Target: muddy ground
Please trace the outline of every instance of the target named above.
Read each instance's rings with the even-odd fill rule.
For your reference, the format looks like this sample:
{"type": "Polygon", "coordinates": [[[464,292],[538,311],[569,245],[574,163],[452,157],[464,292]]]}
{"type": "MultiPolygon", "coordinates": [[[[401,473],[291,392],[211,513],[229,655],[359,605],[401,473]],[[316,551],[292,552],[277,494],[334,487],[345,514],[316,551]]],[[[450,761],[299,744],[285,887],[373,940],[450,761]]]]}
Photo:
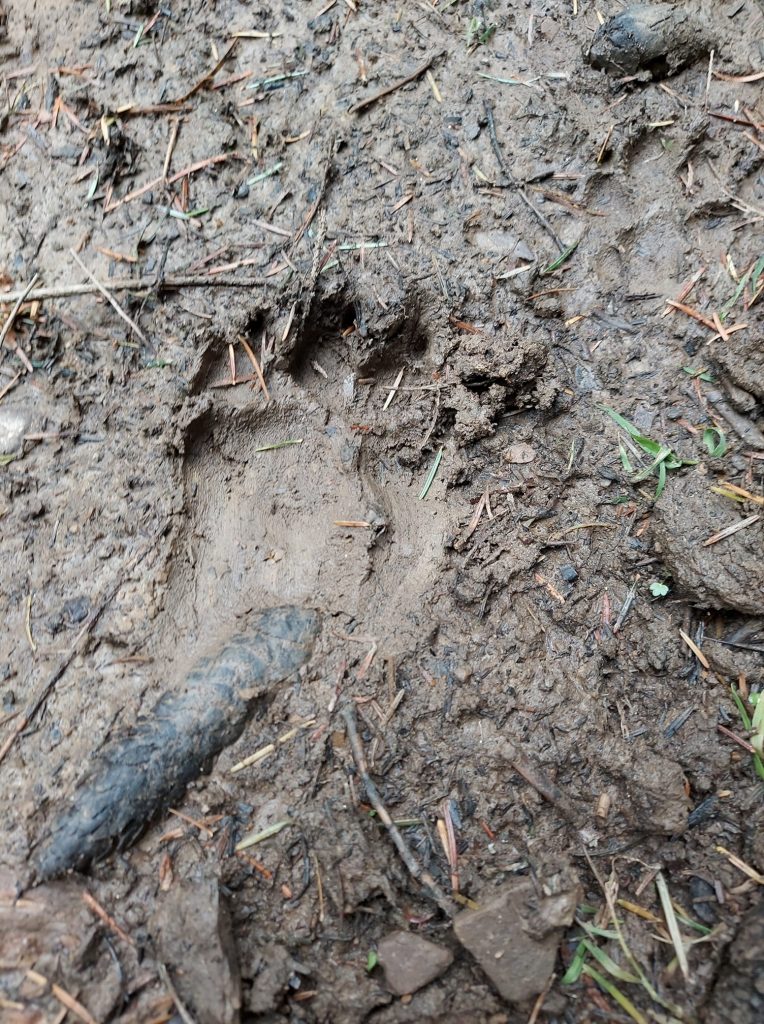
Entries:
{"type": "Polygon", "coordinates": [[[25,301],[0,353],[2,583],[0,816],[0,1020],[377,1022],[678,1019],[760,1021],[764,1005],[762,785],[731,686],[753,694],[764,684],[763,564],[764,405],[759,258],[764,251],[764,11],[756,0],[680,8],[698,26],[687,53],[626,75],[592,68],[584,55],[601,21],[623,9],[617,2],[378,3],[344,0],[281,3],[1,0],[0,268],[6,290],[86,283],[72,248],[135,325],[97,293],[25,301]],[[179,688],[194,658],[237,630],[249,611],[282,603],[319,609],[323,624],[310,662],[272,691],[240,737],[138,841],[88,870],[35,887],[28,868],[36,847],[106,742],[179,688]],[[369,802],[342,713],[354,720],[379,797],[445,901],[411,875],[369,802]],[[631,976],[619,979],[590,952],[577,980],[564,979],[583,934],[581,922],[606,929],[590,940],[631,976]],[[607,405],[671,451],[662,494],[659,466],[602,407],[607,405]],[[683,978],[656,886],[665,879],[689,958],[683,978]],[[234,775],[232,766],[274,742],[273,753],[234,775]],[[614,934],[604,890],[615,908],[631,961],[614,934]],[[237,854],[236,842],[276,825],[272,834],[237,854]],[[408,75],[412,81],[358,108],[408,75]]]}

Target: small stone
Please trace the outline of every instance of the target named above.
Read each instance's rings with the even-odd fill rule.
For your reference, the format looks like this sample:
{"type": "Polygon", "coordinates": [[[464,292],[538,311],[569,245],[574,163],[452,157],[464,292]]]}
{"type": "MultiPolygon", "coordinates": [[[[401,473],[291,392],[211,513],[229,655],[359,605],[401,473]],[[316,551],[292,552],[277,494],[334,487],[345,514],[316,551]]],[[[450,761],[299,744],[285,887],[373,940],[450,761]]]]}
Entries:
{"type": "Polygon", "coordinates": [[[503,998],[510,1003],[524,1003],[544,990],[553,971],[564,928],[572,922],[579,895],[579,888],[571,874],[563,883],[560,890],[546,896],[531,879],[516,878],[478,911],[463,911],[454,919],[454,929],[457,939],[472,954],[503,998]]]}
{"type": "Polygon", "coordinates": [[[19,450],[22,444],[24,435],[28,432],[31,421],[31,416],[26,410],[10,406],[5,408],[0,408],[0,454],[14,454],[19,450]]]}
{"type": "Polygon", "coordinates": [[[418,935],[403,931],[395,931],[386,936],[380,943],[377,950],[379,962],[384,970],[387,988],[395,995],[402,996],[413,993],[439,976],[449,967],[453,960],[453,955],[450,951],[427,940],[418,935]]]}
{"type": "Polygon", "coordinates": [[[69,623],[73,625],[83,622],[89,613],[90,609],[89,599],[84,596],[80,596],[69,599],[65,602],[63,608],[64,613],[69,623]]]}
{"type": "Polygon", "coordinates": [[[568,583],[574,583],[578,578],[578,573],[571,565],[566,565],[561,567],[559,571],[562,579],[568,583]]]}

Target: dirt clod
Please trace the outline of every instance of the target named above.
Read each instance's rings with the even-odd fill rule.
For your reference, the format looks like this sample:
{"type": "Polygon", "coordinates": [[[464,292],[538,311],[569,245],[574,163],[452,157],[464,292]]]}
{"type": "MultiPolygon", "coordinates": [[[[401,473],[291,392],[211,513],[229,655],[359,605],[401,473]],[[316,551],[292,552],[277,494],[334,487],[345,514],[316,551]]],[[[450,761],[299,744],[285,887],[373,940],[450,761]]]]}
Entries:
{"type": "Polygon", "coordinates": [[[665,564],[691,600],[700,607],[727,608],[754,615],[761,611],[761,595],[764,591],[764,562],[762,558],[762,520],[711,545],[703,544],[721,531],[743,520],[749,515],[740,504],[713,492],[714,481],[695,474],[689,474],[675,481],[675,485],[656,505],[654,521],[655,538],[665,564]]]}
{"type": "Polygon", "coordinates": [[[149,924],[161,960],[168,969],[181,998],[199,1024],[238,1024],[241,1005],[241,984],[229,913],[220,892],[218,880],[202,862],[194,864],[190,858],[184,858],[184,865],[176,865],[179,877],[166,894],[160,896],[149,924]]]}
{"type": "Polygon", "coordinates": [[[597,30],[588,53],[588,58],[593,66],[621,76],[633,75],[642,70],[649,71],[655,79],[673,74],[708,50],[711,43],[708,24],[696,12],[688,12],[685,5],[659,3],[648,5],[635,5],[613,16],[597,30]]]}

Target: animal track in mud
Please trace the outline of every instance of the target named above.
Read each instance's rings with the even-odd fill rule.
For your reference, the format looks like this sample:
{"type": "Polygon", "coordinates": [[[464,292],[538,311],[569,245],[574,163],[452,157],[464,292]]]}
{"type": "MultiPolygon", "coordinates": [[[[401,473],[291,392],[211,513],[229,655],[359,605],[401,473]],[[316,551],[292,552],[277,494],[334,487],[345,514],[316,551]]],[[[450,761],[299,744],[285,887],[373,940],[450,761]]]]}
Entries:
{"type": "MultiPolygon", "coordinates": [[[[356,318],[352,304],[324,307],[305,329],[288,358],[286,370],[269,372],[270,404],[248,386],[211,388],[212,404],[187,436],[184,475],[187,516],[178,544],[166,604],[175,634],[196,637],[213,622],[222,626],[235,612],[285,602],[345,613],[374,625],[374,633],[404,642],[407,622],[417,634],[417,617],[440,560],[445,526],[435,483],[428,501],[419,500],[423,474],[401,465],[407,430],[422,439],[433,402],[428,392],[400,392],[388,410],[382,409],[387,391],[366,384],[373,376],[386,383],[405,362],[409,382],[422,380],[428,354],[427,337],[413,320],[395,320],[384,330],[354,327],[352,337],[347,331],[356,318]],[[337,526],[338,521],[369,523],[363,527],[337,526]]],[[[231,378],[228,356],[206,354],[202,362],[207,385],[231,378]]],[[[243,360],[236,375],[252,374],[243,360]]],[[[260,344],[259,324],[251,343],[260,344]]]]}

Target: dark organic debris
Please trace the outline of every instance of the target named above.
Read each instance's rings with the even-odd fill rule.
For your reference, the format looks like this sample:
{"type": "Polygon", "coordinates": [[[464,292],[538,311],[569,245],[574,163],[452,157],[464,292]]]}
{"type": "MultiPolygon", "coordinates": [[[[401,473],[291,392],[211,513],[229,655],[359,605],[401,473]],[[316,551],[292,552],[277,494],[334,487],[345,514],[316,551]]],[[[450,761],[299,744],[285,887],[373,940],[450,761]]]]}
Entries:
{"type": "Polygon", "coordinates": [[[688,11],[685,5],[660,3],[651,5],[635,5],[616,15],[599,27],[592,41],[587,57],[592,66],[620,76],[634,75],[641,71],[649,71],[655,79],[675,73],[709,50],[710,44],[710,32],[708,24],[696,14],[688,11]]]}
{"type": "Polygon", "coordinates": [[[34,858],[37,880],[50,879],[73,868],[80,869],[118,849],[125,849],[135,841],[157,812],[182,796],[189,783],[196,778],[222,749],[238,739],[257,704],[274,686],[297,670],[308,659],[318,627],[317,613],[286,606],[251,615],[244,632],[229,639],[218,651],[200,659],[184,680],[182,692],[163,696],[147,719],[140,720],[124,735],[109,744],[40,842],[34,858]]]}

